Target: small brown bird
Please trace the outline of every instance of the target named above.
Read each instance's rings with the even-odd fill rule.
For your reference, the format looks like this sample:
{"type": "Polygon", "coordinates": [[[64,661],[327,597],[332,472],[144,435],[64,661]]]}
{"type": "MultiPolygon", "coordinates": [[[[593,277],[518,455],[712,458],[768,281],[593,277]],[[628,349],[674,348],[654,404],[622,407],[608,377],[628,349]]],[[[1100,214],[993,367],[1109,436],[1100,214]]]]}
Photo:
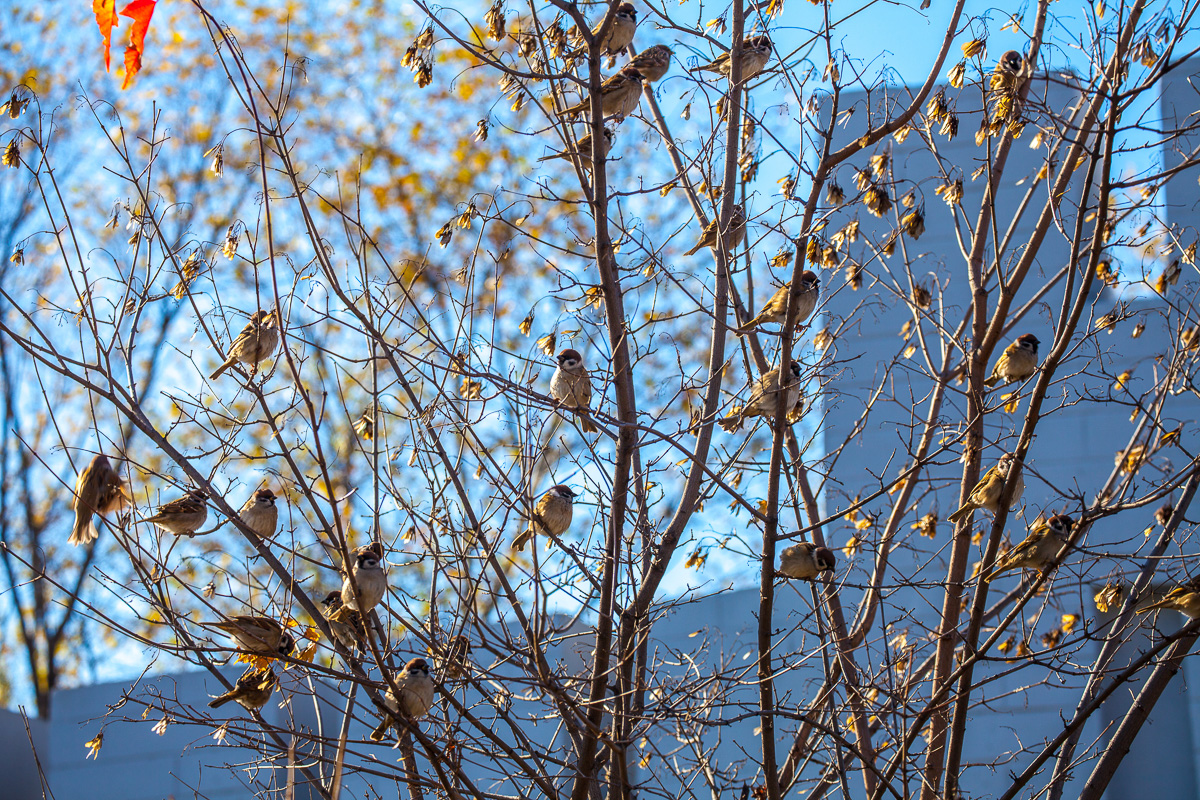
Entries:
{"type": "Polygon", "coordinates": [[[278,683],[278,679],[270,665],[261,670],[251,665],[237,680],[233,689],[215,698],[208,703],[209,708],[217,708],[231,701],[235,701],[249,711],[259,711],[266,705],[278,683]]]}
{"type": "MultiPolygon", "coordinates": [[[[640,105],[643,77],[639,71],[628,65],[601,83],[601,111],[603,119],[616,118],[619,122],[634,112],[640,105]]],[[[585,97],[581,102],[564,110],[561,114],[565,117],[575,116],[590,109],[590,97],[585,97]]]]}
{"type": "Polygon", "coordinates": [[[832,551],[825,547],[819,547],[811,542],[800,542],[787,547],[781,551],[778,575],[789,578],[803,580],[813,580],[823,572],[832,572],[836,566],[836,559],[832,551]]]}
{"type": "Polygon", "coordinates": [[[207,519],[208,513],[206,502],[208,495],[203,489],[191,489],[182,497],[171,501],[159,507],[156,513],[141,521],[152,523],[162,530],[177,535],[194,536],[207,519]]]}
{"type": "Polygon", "coordinates": [[[447,644],[445,658],[442,663],[443,680],[457,680],[466,676],[470,669],[470,655],[473,649],[467,635],[459,634],[452,637],[447,644]]]}
{"type": "Polygon", "coordinates": [[[1034,569],[1043,570],[1052,565],[1059,552],[1068,544],[1074,521],[1070,516],[1061,514],[1052,517],[1046,521],[1039,520],[1035,522],[1026,538],[1002,556],[997,559],[993,567],[983,578],[984,583],[989,582],[1001,573],[1019,569],[1034,569]]]}
{"type": "Polygon", "coordinates": [[[351,611],[356,611],[364,617],[382,600],[387,590],[387,580],[382,565],[384,553],[382,544],[377,542],[356,549],[351,553],[353,582],[350,575],[343,570],[344,577],[341,593],[342,606],[338,618],[344,622],[351,611]]]}
{"type": "Polygon", "coordinates": [[[240,511],[241,520],[262,539],[269,539],[273,537],[276,530],[278,518],[278,510],[275,503],[276,497],[271,490],[264,488],[259,490],[248,499],[240,511]]]}
{"type": "Polygon", "coordinates": [[[530,519],[525,530],[517,536],[513,543],[513,548],[518,551],[523,550],[536,534],[543,533],[548,534],[552,537],[561,537],[568,529],[571,523],[573,514],[573,500],[577,495],[569,486],[559,484],[553,487],[540,497],[535,506],[532,519],[530,519]]]}
{"type": "MultiPolygon", "coordinates": [[[[764,324],[781,324],[785,323],[788,302],[791,286],[790,280],[776,291],[756,316],[736,331],[738,335],[742,335],[764,324]]],[[[802,324],[813,314],[819,299],[819,287],[820,281],[817,275],[809,269],[802,272],[802,279],[797,308],[797,324],[802,324]]]]}
{"type": "Polygon", "coordinates": [[[662,44],[657,44],[639,53],[627,65],[639,71],[646,82],[654,82],[660,80],[669,70],[673,52],[671,48],[662,44]]]}
{"type": "Polygon", "coordinates": [[[1167,592],[1160,600],[1138,609],[1136,613],[1145,613],[1157,609],[1167,609],[1179,611],[1190,619],[1195,619],[1200,616],[1200,577],[1191,579],[1167,592]]]}
{"type": "Polygon", "coordinates": [[[995,66],[989,81],[991,90],[997,93],[1014,94],[1023,81],[1026,70],[1026,63],[1023,55],[1015,50],[1009,50],[1002,55],[995,66]]]}
{"type": "Polygon", "coordinates": [[[97,513],[103,516],[120,509],[130,498],[123,480],[113,469],[107,456],[97,453],[78,476],[71,507],[75,514],[74,525],[68,543],[74,546],[90,543],[98,537],[98,531],[92,524],[92,517],[97,513]]]}
{"type": "MultiPolygon", "coordinates": [[[[745,419],[752,417],[764,417],[772,421],[778,410],[779,403],[776,386],[779,378],[779,369],[775,368],[762,375],[754,384],[748,402],[735,414],[718,420],[718,424],[726,431],[733,432],[741,429],[745,419]]],[[[790,413],[801,399],[800,381],[801,369],[799,363],[794,360],[789,364],[790,378],[785,387],[784,406],[790,413]]]]}
{"type": "MultiPolygon", "coordinates": [[[[574,161],[578,160],[583,168],[590,172],[594,169],[592,142],[592,134],[588,133],[578,140],[575,148],[539,158],[538,163],[558,159],[574,161]]],[[[605,126],[600,154],[602,158],[607,156],[614,138],[614,132],[609,128],[605,126]]]]}
{"type": "MultiPolygon", "coordinates": [[[[973,511],[978,508],[998,514],[1001,494],[1016,460],[1013,454],[1005,453],[994,467],[990,468],[987,472],[977,483],[970,493],[966,503],[959,509],[949,516],[947,521],[954,524],[965,518],[973,511]]],[[[1010,500],[1014,503],[1022,497],[1024,486],[1023,477],[1018,473],[1010,500]]]]}
{"type": "Polygon", "coordinates": [[[279,343],[278,316],[274,311],[259,310],[229,346],[227,360],[210,375],[210,380],[215,380],[235,364],[239,362],[250,366],[252,376],[256,373],[258,364],[272,355],[279,343]]]}
{"type": "Polygon", "coordinates": [[[568,409],[575,411],[580,420],[580,424],[584,433],[593,433],[599,430],[587,415],[589,409],[592,391],[590,375],[579,352],[569,348],[561,351],[557,357],[557,367],[551,378],[550,387],[550,396],[568,409]]]}
{"type": "MultiPolygon", "coordinates": [[[[747,221],[744,210],[740,204],[733,207],[725,237],[725,246],[727,251],[739,246],[745,238],[747,221]]],[[[683,255],[690,256],[706,246],[715,249],[719,240],[718,229],[719,217],[709,222],[705,227],[697,244],[683,255]]]]}
{"type": "Polygon", "coordinates": [[[321,603],[325,606],[324,615],[328,623],[332,637],[348,650],[352,651],[359,647],[365,647],[367,633],[363,618],[357,611],[351,610],[341,611],[343,605],[340,590],[335,590],[328,593],[321,603]]]}
{"type": "Polygon", "coordinates": [[[209,623],[208,627],[214,628],[225,633],[244,651],[260,655],[272,656],[279,655],[289,656],[295,649],[295,641],[280,622],[268,617],[255,615],[236,615],[224,621],[216,623],[209,623]]]}
{"type": "Polygon", "coordinates": [[[996,362],[990,376],[983,384],[990,388],[997,385],[1023,381],[1031,377],[1038,370],[1038,349],[1039,341],[1033,334],[1023,334],[1005,349],[996,362]]]}
{"type": "MultiPolygon", "coordinates": [[[[435,687],[430,672],[429,664],[423,658],[414,658],[407,663],[404,669],[396,678],[395,683],[400,695],[399,703],[396,696],[390,688],[385,692],[385,704],[391,712],[411,721],[422,719],[433,705],[435,687]]],[[[393,726],[393,717],[385,713],[381,723],[371,734],[372,741],[383,741],[389,728],[393,726]]]]}
{"type": "MultiPolygon", "coordinates": [[[[742,60],[742,77],[743,81],[754,78],[763,71],[770,59],[774,45],[768,35],[762,34],[743,39],[742,60]]],[[[726,78],[730,77],[732,68],[730,51],[726,51],[707,63],[694,68],[690,72],[697,72],[707,71],[717,73],[726,78]]]]}
{"type": "MultiPolygon", "coordinates": [[[[603,40],[597,41],[597,45],[602,55],[614,56],[625,50],[633,40],[637,24],[637,9],[630,3],[622,3],[617,9],[613,19],[603,40]]],[[[576,49],[569,54],[568,58],[577,58],[587,53],[587,46],[576,49]]],[[[605,21],[603,17],[591,31],[593,37],[598,37],[605,21]]]]}

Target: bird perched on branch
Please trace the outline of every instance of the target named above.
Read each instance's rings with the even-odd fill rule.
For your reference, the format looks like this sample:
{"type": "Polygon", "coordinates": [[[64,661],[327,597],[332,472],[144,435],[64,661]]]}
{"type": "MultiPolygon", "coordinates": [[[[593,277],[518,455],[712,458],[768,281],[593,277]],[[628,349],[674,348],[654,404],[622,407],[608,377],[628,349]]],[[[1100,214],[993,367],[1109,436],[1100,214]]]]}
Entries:
{"type": "Polygon", "coordinates": [[[288,657],[295,649],[295,641],[291,635],[279,621],[268,617],[256,615],[236,615],[221,622],[209,623],[208,627],[222,631],[234,641],[240,649],[257,655],[272,656],[282,655],[288,657]]]}
{"type": "Polygon", "coordinates": [[[349,650],[365,646],[367,634],[363,617],[355,610],[342,611],[343,604],[340,590],[335,590],[328,593],[322,602],[325,608],[323,613],[327,621],[333,638],[349,650]]]}
{"type": "Polygon", "coordinates": [[[1137,613],[1145,613],[1158,609],[1167,609],[1181,612],[1190,619],[1200,618],[1200,576],[1189,580],[1171,589],[1159,600],[1137,610],[1137,613]]]}
{"type": "Polygon", "coordinates": [[[206,502],[208,495],[203,489],[191,489],[182,497],[171,501],[159,507],[155,514],[140,521],[152,523],[163,530],[176,535],[192,536],[206,523],[208,512],[206,502]]]}
{"type": "Polygon", "coordinates": [[[464,634],[457,634],[450,639],[447,645],[445,657],[442,663],[443,680],[457,680],[463,678],[469,673],[472,648],[469,638],[464,634]]]}
{"type": "Polygon", "coordinates": [[[74,546],[90,543],[98,537],[98,531],[92,523],[93,516],[98,513],[103,516],[119,510],[131,499],[122,479],[113,468],[108,457],[97,453],[78,476],[71,507],[75,514],[73,529],[67,543],[74,546]]]}
{"type": "MultiPolygon", "coordinates": [[[[626,2],[618,6],[613,19],[604,38],[595,43],[602,55],[614,56],[625,50],[633,40],[637,25],[637,9],[630,3],[626,2]]],[[[577,58],[587,53],[587,46],[582,46],[568,54],[568,58],[577,58]]],[[[599,37],[605,21],[603,17],[591,31],[593,38],[599,37]]]]}
{"type": "Polygon", "coordinates": [[[263,668],[251,666],[238,678],[233,689],[211,700],[207,705],[211,708],[218,708],[231,701],[235,701],[248,710],[255,711],[261,710],[265,706],[278,683],[278,679],[271,666],[263,668]]]}
{"type": "Polygon", "coordinates": [[[540,497],[535,505],[532,516],[525,530],[517,536],[513,543],[514,550],[521,551],[538,534],[545,534],[555,538],[560,537],[569,529],[573,515],[573,499],[577,496],[569,486],[559,484],[553,487],[540,497]]]}
{"type": "Polygon", "coordinates": [[[278,316],[274,311],[260,310],[253,315],[250,321],[241,331],[229,347],[226,361],[210,375],[210,380],[215,380],[235,364],[240,362],[249,366],[252,375],[256,373],[258,364],[272,355],[279,343],[278,316]]]}
{"type": "Polygon", "coordinates": [[[664,77],[670,67],[673,51],[670,47],[662,44],[656,44],[639,53],[629,61],[628,66],[640,72],[646,82],[655,82],[664,77]]]}
{"type": "Polygon", "coordinates": [[[836,566],[836,559],[832,551],[825,547],[820,547],[811,542],[801,542],[788,546],[782,550],[777,574],[789,578],[803,580],[813,580],[824,572],[832,572],[836,566]]]}
{"type": "Polygon", "coordinates": [[[254,493],[246,502],[240,511],[240,518],[260,539],[269,539],[273,537],[276,530],[278,518],[278,510],[275,503],[276,497],[271,490],[264,488],[254,493]]]}
{"type": "Polygon", "coordinates": [[[997,385],[1023,381],[1031,377],[1038,370],[1038,349],[1039,341],[1033,334],[1023,334],[1006,347],[996,362],[990,376],[983,384],[990,388],[997,385]]]}
{"type": "Polygon", "coordinates": [[[429,664],[423,658],[414,658],[407,663],[403,671],[396,676],[395,683],[400,695],[399,699],[390,687],[386,692],[384,698],[386,707],[392,714],[385,713],[379,725],[370,735],[373,741],[383,741],[389,728],[394,727],[393,713],[413,722],[422,718],[427,714],[433,703],[435,687],[431,676],[429,664]]]}
{"type": "MultiPolygon", "coordinates": [[[[539,163],[557,159],[562,159],[574,162],[578,160],[583,168],[590,172],[594,169],[594,163],[591,133],[587,133],[577,141],[576,146],[561,152],[539,158],[539,163]]],[[[604,127],[602,141],[600,149],[600,158],[606,157],[609,151],[614,138],[614,133],[610,128],[604,127]]]]}
{"type": "MultiPolygon", "coordinates": [[[[1006,452],[999,460],[997,464],[988,470],[971,491],[965,504],[948,517],[948,522],[955,524],[966,517],[974,510],[981,509],[996,513],[1000,511],[1000,498],[1006,483],[1016,464],[1016,456],[1006,452]]],[[[1024,488],[1023,477],[1018,473],[1010,500],[1015,503],[1020,499],[1024,488]]]]}
{"type": "Polygon", "coordinates": [[[568,409],[574,411],[579,418],[581,427],[584,433],[593,433],[599,430],[587,415],[589,409],[592,391],[590,375],[583,362],[582,356],[577,350],[567,348],[561,351],[557,357],[557,366],[550,383],[550,393],[552,398],[568,409]]]}
{"type": "Polygon", "coordinates": [[[789,375],[782,394],[776,388],[779,378],[779,369],[775,368],[762,375],[754,384],[748,401],[739,411],[718,421],[719,425],[725,430],[731,432],[740,430],[745,419],[758,416],[773,420],[779,410],[779,399],[781,395],[790,420],[801,399],[800,384],[801,367],[797,361],[792,360],[789,365],[789,375]]]}
{"type": "Polygon", "coordinates": [[[342,606],[336,613],[336,618],[340,621],[348,621],[350,611],[357,612],[364,618],[383,598],[387,590],[387,580],[382,565],[384,553],[381,542],[374,542],[356,549],[352,552],[349,570],[343,569],[344,579],[340,594],[342,606]]]}
{"type": "MultiPolygon", "coordinates": [[[[745,210],[738,204],[733,207],[725,236],[725,246],[727,251],[738,247],[745,238],[747,221],[745,210]]],[[[703,230],[700,238],[696,245],[683,254],[689,256],[705,247],[716,248],[720,240],[718,223],[719,217],[709,222],[703,230]]]]}
{"type": "MultiPolygon", "coordinates": [[[[738,335],[742,335],[764,324],[781,324],[785,322],[791,286],[790,281],[777,290],[762,308],[757,315],[736,331],[738,335]]],[[[797,324],[802,324],[812,315],[818,302],[820,281],[817,275],[809,269],[802,272],[801,287],[797,303],[797,324]]]]}
{"type": "MultiPolygon", "coordinates": [[[[643,77],[638,70],[627,65],[602,83],[600,89],[601,114],[604,119],[614,118],[620,121],[634,112],[640,103],[643,77]]],[[[590,109],[590,95],[579,103],[563,110],[562,117],[572,117],[590,109]]]]}
{"type": "Polygon", "coordinates": [[[997,93],[1013,94],[1020,88],[1026,73],[1026,62],[1024,57],[1019,51],[1009,50],[1002,55],[993,69],[989,82],[992,92],[997,93]]]}
{"type": "MultiPolygon", "coordinates": [[[[773,46],[771,39],[764,34],[743,38],[742,57],[742,77],[743,81],[754,78],[764,70],[771,57],[773,46]]],[[[721,54],[711,61],[691,69],[690,72],[713,72],[727,78],[731,75],[732,67],[730,50],[721,54]]]]}
{"type": "Polygon", "coordinates": [[[1069,515],[1060,514],[1053,516],[1048,520],[1040,519],[1034,522],[1029,533],[1024,540],[997,559],[993,567],[983,578],[984,583],[989,582],[1001,573],[1019,569],[1034,569],[1043,570],[1051,566],[1060,551],[1068,544],[1074,521],[1069,515]]]}

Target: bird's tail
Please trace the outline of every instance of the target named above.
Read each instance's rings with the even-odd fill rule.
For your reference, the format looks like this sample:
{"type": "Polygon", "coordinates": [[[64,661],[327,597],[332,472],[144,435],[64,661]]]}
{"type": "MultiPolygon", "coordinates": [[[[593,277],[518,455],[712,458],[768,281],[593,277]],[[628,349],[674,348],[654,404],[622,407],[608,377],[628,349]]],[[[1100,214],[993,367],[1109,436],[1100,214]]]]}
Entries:
{"type": "Polygon", "coordinates": [[[209,702],[208,707],[216,709],[220,707],[234,699],[233,692],[229,692],[218,697],[209,702]]]}
{"type": "Polygon", "coordinates": [[[391,721],[386,715],[380,723],[372,732],[370,735],[371,740],[376,742],[381,741],[385,738],[389,727],[391,727],[391,721]]]}
{"type": "Polygon", "coordinates": [[[533,537],[533,531],[531,526],[520,533],[513,542],[513,549],[521,552],[533,537]]]}
{"type": "Polygon", "coordinates": [[[739,337],[753,330],[755,327],[761,323],[763,314],[758,314],[740,327],[735,329],[735,334],[739,337]]]}
{"type": "Polygon", "coordinates": [[[89,544],[98,537],[98,532],[91,522],[92,515],[89,511],[77,508],[73,531],[67,542],[73,546],[89,544]]]}
{"type": "Polygon", "coordinates": [[[722,418],[717,420],[719,426],[727,432],[734,432],[740,429],[742,424],[742,416],[741,413],[722,418]]]}
{"type": "Polygon", "coordinates": [[[947,523],[956,524],[967,517],[974,508],[969,505],[965,505],[953,513],[947,518],[947,523]]]}
{"type": "Polygon", "coordinates": [[[689,256],[694,254],[704,247],[704,243],[700,242],[695,246],[688,251],[684,253],[684,256],[689,256]]]}
{"type": "Polygon", "coordinates": [[[210,376],[210,380],[216,380],[236,362],[236,359],[231,358],[224,363],[213,372],[210,376]]]}
{"type": "Polygon", "coordinates": [[[589,417],[582,413],[577,412],[577,415],[580,420],[580,423],[583,433],[595,433],[599,431],[598,427],[591,421],[589,417]]]}
{"type": "Polygon", "coordinates": [[[1140,614],[1159,609],[1169,608],[1171,601],[1175,598],[1166,597],[1143,607],[1136,609],[1136,613],[1140,614]]]}

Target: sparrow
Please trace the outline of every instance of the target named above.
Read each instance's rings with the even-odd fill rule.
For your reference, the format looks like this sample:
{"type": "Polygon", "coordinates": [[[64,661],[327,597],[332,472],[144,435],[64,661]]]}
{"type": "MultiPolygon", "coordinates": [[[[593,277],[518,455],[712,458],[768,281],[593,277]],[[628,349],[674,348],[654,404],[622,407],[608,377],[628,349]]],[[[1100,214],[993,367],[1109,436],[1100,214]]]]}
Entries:
{"type": "MultiPolygon", "coordinates": [[[[590,172],[594,166],[593,160],[592,135],[588,133],[578,140],[574,149],[569,149],[537,159],[539,163],[557,159],[562,159],[574,162],[579,158],[582,167],[590,172]]],[[[603,140],[600,150],[601,158],[606,157],[610,149],[614,136],[613,131],[606,126],[603,130],[603,140]]]]}
{"type": "MultiPolygon", "coordinates": [[[[614,56],[624,50],[632,42],[637,24],[637,10],[631,3],[622,3],[617,9],[613,19],[603,40],[597,40],[596,44],[602,55],[614,56]]],[[[588,52],[585,46],[576,49],[569,54],[568,58],[576,58],[588,52]]],[[[591,31],[593,38],[598,37],[603,26],[604,18],[591,31]]]]}
{"type": "Polygon", "coordinates": [[[580,424],[584,433],[593,433],[599,430],[596,426],[586,415],[590,402],[592,391],[590,376],[583,362],[582,356],[575,349],[564,349],[557,356],[557,367],[551,378],[550,389],[551,397],[568,409],[574,410],[580,418],[580,424]]]}
{"type": "Polygon", "coordinates": [[[664,44],[657,44],[646,49],[630,60],[627,66],[639,71],[646,82],[654,82],[660,80],[669,71],[673,50],[664,44]]]}
{"type": "Polygon", "coordinates": [[[211,700],[207,705],[211,708],[217,708],[231,701],[235,701],[248,710],[257,711],[265,706],[278,683],[278,679],[270,665],[261,669],[251,666],[237,680],[233,689],[211,700]]]}
{"type": "Polygon", "coordinates": [[[1025,60],[1023,55],[1015,50],[1009,50],[1002,55],[993,69],[990,79],[990,86],[993,92],[1009,94],[1015,93],[1022,81],[1025,70],[1025,60]]]}
{"type": "Polygon", "coordinates": [[[457,680],[466,676],[469,672],[472,648],[468,637],[462,633],[454,636],[449,640],[446,650],[446,655],[442,665],[444,680],[457,680]]]}
{"type": "MultiPolygon", "coordinates": [[[[747,221],[744,210],[741,205],[735,205],[731,214],[725,240],[727,249],[733,249],[740,245],[745,238],[747,221]]],[[[718,241],[718,217],[709,222],[705,227],[697,244],[683,255],[690,256],[705,247],[715,248],[718,241]]]]}
{"type": "Polygon", "coordinates": [[[1074,521],[1070,516],[1061,514],[1051,517],[1048,521],[1037,520],[1024,540],[996,560],[991,570],[982,577],[986,584],[1001,573],[1013,570],[1026,568],[1043,570],[1052,565],[1060,550],[1068,544],[1074,521]]]}
{"type": "Polygon", "coordinates": [[[281,623],[269,617],[254,615],[236,615],[224,621],[208,625],[225,633],[243,650],[254,654],[271,656],[280,655],[288,656],[296,649],[294,640],[281,623]]]}
{"type": "Polygon", "coordinates": [[[777,574],[784,577],[803,580],[814,580],[821,572],[832,572],[836,566],[836,560],[832,551],[825,547],[820,547],[811,542],[801,542],[787,547],[781,552],[779,567],[777,574]]]}
{"type": "Polygon", "coordinates": [[[998,358],[988,379],[984,381],[984,385],[990,388],[1000,384],[1024,381],[1033,375],[1038,370],[1038,349],[1039,341],[1033,334],[1023,334],[1007,347],[998,358]]]}
{"type": "MultiPolygon", "coordinates": [[[[994,467],[990,468],[971,491],[965,504],[947,518],[947,522],[956,523],[965,518],[975,509],[984,509],[994,514],[1000,512],[999,501],[1006,481],[1015,463],[1015,455],[1006,452],[994,467]]],[[[1018,501],[1023,493],[1024,484],[1022,475],[1017,476],[1010,500],[1014,503],[1018,501]]]]}
{"type": "Polygon", "coordinates": [[[381,543],[376,542],[356,549],[352,554],[353,562],[351,572],[345,574],[341,592],[342,607],[338,613],[338,620],[347,621],[352,611],[356,611],[364,618],[382,599],[387,589],[387,580],[381,564],[383,557],[383,547],[381,543]]]}
{"type": "Polygon", "coordinates": [[[262,539],[269,539],[273,537],[276,531],[278,516],[278,510],[275,503],[276,497],[271,490],[265,488],[257,491],[247,500],[240,511],[241,520],[262,539]]]}
{"type": "Polygon", "coordinates": [[[241,331],[229,347],[226,361],[210,375],[210,380],[216,380],[227,370],[238,362],[249,365],[252,375],[256,372],[258,364],[272,355],[279,342],[278,317],[275,312],[260,310],[253,315],[250,321],[241,331]]]}
{"type": "Polygon", "coordinates": [[[1200,577],[1190,579],[1169,591],[1159,600],[1147,606],[1137,609],[1137,613],[1145,613],[1157,609],[1169,609],[1179,611],[1190,619],[1200,618],[1200,577]]]}
{"type": "MultiPolygon", "coordinates": [[[[434,702],[434,685],[428,664],[423,658],[414,658],[408,662],[403,670],[396,678],[395,683],[400,695],[399,703],[395,694],[390,687],[385,694],[385,704],[388,710],[409,720],[416,720],[425,716],[434,702]]],[[[389,728],[393,726],[393,717],[385,712],[381,724],[369,735],[373,741],[383,741],[389,728]]]]}
{"type": "Polygon", "coordinates": [[[513,548],[518,551],[523,550],[536,534],[546,533],[555,538],[563,535],[571,524],[573,513],[573,500],[577,495],[569,486],[559,484],[554,486],[539,498],[534,508],[533,515],[524,531],[517,536],[513,543],[513,548]]]}
{"type": "MultiPolygon", "coordinates": [[[[781,324],[785,322],[791,285],[790,281],[777,290],[754,318],[736,330],[737,335],[742,335],[764,324],[781,324]]],[[[797,324],[802,324],[811,316],[815,309],[819,298],[819,278],[813,271],[805,270],[802,274],[801,287],[798,300],[797,324]]]]}
{"type": "Polygon", "coordinates": [[[325,606],[324,614],[334,639],[347,649],[352,651],[365,643],[367,634],[363,618],[357,611],[351,610],[341,611],[343,605],[340,590],[335,590],[328,593],[321,603],[325,606]]]}
{"type": "MultiPolygon", "coordinates": [[[[742,77],[743,81],[754,78],[763,71],[771,56],[773,45],[770,37],[764,34],[743,38],[742,61],[742,77]]],[[[698,72],[707,71],[716,73],[727,78],[731,75],[731,53],[727,50],[708,63],[693,68],[689,72],[698,72]]]]}
{"type": "MultiPolygon", "coordinates": [[[[731,432],[740,430],[745,419],[757,416],[773,419],[778,410],[778,401],[775,397],[777,384],[779,377],[779,369],[775,368],[762,375],[754,384],[748,402],[736,413],[717,421],[725,431],[731,432]]],[[[790,378],[785,387],[784,406],[789,412],[796,407],[801,398],[799,379],[801,372],[799,363],[794,360],[789,364],[790,378]]]]}
{"type": "Polygon", "coordinates": [[[208,512],[206,504],[207,494],[203,489],[191,489],[182,497],[171,501],[159,507],[157,513],[141,521],[152,523],[162,530],[177,535],[193,536],[207,519],[208,512]]]}
{"type": "Polygon", "coordinates": [[[68,541],[70,545],[88,544],[98,537],[98,531],[91,523],[94,514],[106,515],[121,508],[130,498],[123,481],[112,467],[108,457],[97,453],[78,476],[71,507],[75,514],[74,526],[68,541]]]}
{"type": "MultiPolygon", "coordinates": [[[[604,81],[600,87],[601,97],[601,112],[603,119],[614,118],[622,120],[634,112],[640,103],[643,80],[642,74],[636,69],[627,65],[604,81]]],[[[571,117],[588,110],[590,106],[590,97],[586,97],[580,103],[563,110],[562,116],[571,117]]]]}

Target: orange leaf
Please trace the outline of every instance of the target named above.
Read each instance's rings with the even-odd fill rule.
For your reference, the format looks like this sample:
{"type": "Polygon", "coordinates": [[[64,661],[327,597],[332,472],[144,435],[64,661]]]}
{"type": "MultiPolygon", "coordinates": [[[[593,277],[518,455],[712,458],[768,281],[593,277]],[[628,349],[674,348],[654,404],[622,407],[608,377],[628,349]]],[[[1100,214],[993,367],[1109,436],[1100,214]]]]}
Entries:
{"type": "Polygon", "coordinates": [[[133,79],[140,70],[144,51],[144,39],[149,27],[156,4],[156,0],[131,0],[119,13],[134,20],[129,35],[129,43],[125,52],[125,75],[122,85],[122,90],[127,89],[131,84],[133,79]]]}
{"type": "Polygon", "coordinates": [[[115,0],[93,0],[93,11],[102,36],[104,57],[106,72],[110,71],[111,34],[112,30],[118,23],[118,17],[115,10],[115,0]]]}

